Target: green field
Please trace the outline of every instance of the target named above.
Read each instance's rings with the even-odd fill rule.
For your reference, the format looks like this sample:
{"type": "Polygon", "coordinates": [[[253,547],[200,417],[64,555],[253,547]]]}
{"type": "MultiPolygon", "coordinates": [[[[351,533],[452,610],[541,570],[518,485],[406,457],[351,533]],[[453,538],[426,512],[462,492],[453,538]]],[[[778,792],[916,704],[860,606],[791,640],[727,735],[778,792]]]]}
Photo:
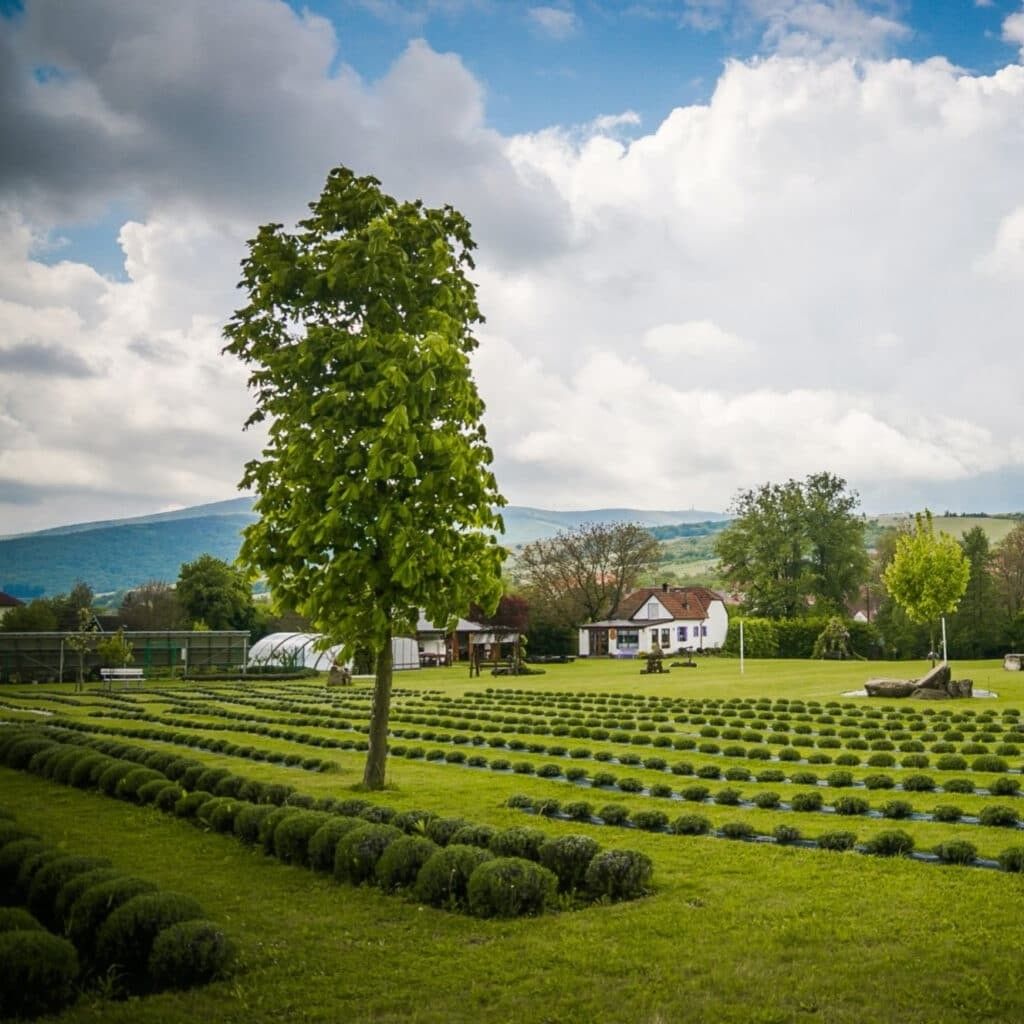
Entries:
{"type": "MultiPolygon", "coordinates": [[[[935,532],[944,532],[959,540],[972,529],[979,527],[985,532],[991,545],[994,546],[1001,542],[1012,529],[1022,521],[1019,517],[981,516],[950,516],[934,515],[933,520],[935,532]]],[[[878,516],[877,523],[879,527],[889,527],[912,526],[914,520],[912,515],[893,515],[878,516]]]]}
{"type": "MultiPolygon", "coordinates": [[[[509,796],[621,804],[632,813],[655,809],[706,816],[714,828],[740,820],[767,836],[780,824],[796,825],[808,839],[839,829],[855,832],[859,844],[895,827],[912,835],[920,852],[952,839],[968,839],[985,860],[1024,842],[1022,830],[973,824],[750,807],[749,798],[774,790],[786,805],[801,792],[820,792],[827,807],[846,794],[863,796],[874,810],[898,796],[925,817],[938,805],[957,804],[968,819],[996,803],[1024,812],[1024,797],[984,793],[1000,779],[1018,779],[1024,753],[1008,753],[1024,699],[1024,677],[993,662],[955,664],[953,674],[999,694],[995,700],[877,702],[843,697],[873,675],[914,675],[926,665],[757,661],[710,659],[660,677],[641,676],[634,662],[597,661],[550,667],[542,677],[468,679],[458,667],[400,675],[394,709],[390,788],[371,799],[397,809],[419,808],[498,827],[527,824],[551,834],[588,834],[606,848],[636,848],[654,860],[653,891],[642,899],[506,921],[483,920],[418,904],[406,897],[338,883],[156,810],[0,767],[0,804],[48,840],[77,853],[104,854],[119,868],[196,899],[240,947],[235,974],[201,989],[116,1002],[89,990],[59,1021],[619,1022],[736,1021],[1018,1021],[1024,1018],[1024,984],[1018,978],[1024,874],[703,836],[676,835],[529,815],[505,806],[509,796]],[[791,776],[813,770],[825,782],[843,753],[861,759],[848,769],[855,783],[883,774],[900,783],[914,774],[932,777],[934,790],[809,787],[791,776]],[[937,768],[935,746],[1003,748],[1008,772],[979,771],[937,768]],[[640,780],[645,793],[572,785],[563,775],[570,765],[640,780]],[[532,765],[528,773],[405,756],[414,747],[532,765]],[[766,747],[776,726],[800,761],[761,761],[737,751],[766,747]],[[745,798],[738,806],[677,799],[695,781],[716,794],[732,786],[745,798]],[[865,763],[886,749],[849,747],[883,727],[894,740],[891,768],[865,763]],[[899,766],[901,744],[921,744],[929,763],[920,770],[899,766]],[[601,738],[561,732],[568,721],[608,721],[601,738]],[[753,774],[739,781],[696,777],[712,767],[753,774]],[[644,765],[655,755],[694,769],[686,775],[644,765]],[[945,788],[952,778],[969,779],[980,792],[950,793],[945,788]],[[782,782],[756,781],[764,767],[786,772],[782,782]],[[562,765],[558,777],[538,778],[537,768],[562,765]],[[674,799],[648,795],[658,784],[670,786],[674,799]],[[498,735],[518,749],[491,745],[498,735]]],[[[313,797],[359,796],[367,685],[332,692],[313,681],[235,686],[157,683],[141,693],[75,695],[69,686],[4,687],[0,717],[12,723],[79,723],[84,738],[109,741],[119,733],[154,731],[127,741],[138,747],[167,749],[255,780],[284,782],[313,797]],[[215,744],[331,760],[337,769],[319,772],[207,749],[215,744]]]]}

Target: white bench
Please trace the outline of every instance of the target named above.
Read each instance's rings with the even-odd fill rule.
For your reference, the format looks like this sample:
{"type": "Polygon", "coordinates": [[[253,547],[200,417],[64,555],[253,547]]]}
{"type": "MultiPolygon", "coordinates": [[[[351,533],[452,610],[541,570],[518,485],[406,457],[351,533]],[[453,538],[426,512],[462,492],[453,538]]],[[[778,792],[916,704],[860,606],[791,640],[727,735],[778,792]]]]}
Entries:
{"type": "Polygon", "coordinates": [[[120,681],[123,689],[128,689],[130,684],[140,687],[145,675],[142,668],[101,668],[100,673],[105,686],[109,690],[114,681],[120,681]]]}

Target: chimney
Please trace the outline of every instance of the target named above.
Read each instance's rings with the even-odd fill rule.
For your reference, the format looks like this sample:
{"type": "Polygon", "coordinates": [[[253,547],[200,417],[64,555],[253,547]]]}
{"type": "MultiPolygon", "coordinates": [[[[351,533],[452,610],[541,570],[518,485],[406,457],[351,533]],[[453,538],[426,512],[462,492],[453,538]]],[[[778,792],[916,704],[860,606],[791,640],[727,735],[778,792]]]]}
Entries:
{"type": "Polygon", "coordinates": [[[669,586],[667,582],[663,582],[662,585],[662,591],[663,593],[667,593],[669,589],[669,586]]]}

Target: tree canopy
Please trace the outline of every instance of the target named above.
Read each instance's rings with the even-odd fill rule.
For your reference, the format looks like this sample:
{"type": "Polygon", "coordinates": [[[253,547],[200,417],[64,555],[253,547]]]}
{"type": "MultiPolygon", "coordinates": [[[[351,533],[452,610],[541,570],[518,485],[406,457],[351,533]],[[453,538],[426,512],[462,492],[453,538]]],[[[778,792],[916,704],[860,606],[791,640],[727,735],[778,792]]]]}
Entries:
{"type": "Polygon", "coordinates": [[[534,609],[547,621],[571,626],[608,617],[625,595],[635,587],[641,573],[659,560],[659,543],[641,526],[629,523],[589,523],[570,531],[560,531],[553,538],[535,541],[525,546],[516,561],[516,574],[534,609]]]}
{"type": "Polygon", "coordinates": [[[234,566],[209,554],[204,554],[194,561],[181,565],[175,593],[192,629],[199,623],[212,630],[249,630],[254,622],[255,612],[250,586],[244,574],[234,566]]]}
{"type": "Polygon", "coordinates": [[[420,607],[431,622],[447,622],[476,602],[492,608],[501,595],[500,568],[504,553],[495,536],[503,527],[496,508],[505,504],[490,468],[492,457],[482,420],[484,406],[472,378],[469,357],[477,345],[472,328],[483,321],[470,278],[473,244],[468,222],[450,206],[431,210],[419,202],[400,202],[382,192],[378,181],[341,167],[331,171],[324,189],[294,233],[269,223],[250,242],[240,285],[248,299],[225,327],[226,350],[248,363],[257,407],[246,424],[267,423],[269,438],[260,458],[248,463],[240,486],[255,489],[258,521],[245,531],[240,559],[265,574],[272,593],[306,617],[333,642],[371,649],[376,656],[376,681],[364,783],[374,789],[384,785],[391,684],[391,638],[413,634],[420,607]]]}
{"type": "Polygon", "coordinates": [[[963,549],[951,535],[944,533],[935,534],[931,513],[926,510],[925,514],[915,516],[915,530],[897,536],[895,554],[882,576],[888,593],[901,606],[912,621],[929,626],[931,651],[935,652],[935,625],[940,617],[955,610],[967,587],[970,574],[970,563],[963,549]]]}
{"type": "Polygon", "coordinates": [[[715,547],[726,579],[746,593],[746,606],[751,613],[772,618],[787,618],[806,614],[812,602],[816,611],[843,611],[848,600],[857,594],[867,572],[868,560],[864,545],[864,520],[856,514],[859,498],[842,479],[827,472],[809,475],[804,481],[790,480],[783,484],[767,483],[739,493],[732,503],[733,522],[718,536],[715,547]]]}

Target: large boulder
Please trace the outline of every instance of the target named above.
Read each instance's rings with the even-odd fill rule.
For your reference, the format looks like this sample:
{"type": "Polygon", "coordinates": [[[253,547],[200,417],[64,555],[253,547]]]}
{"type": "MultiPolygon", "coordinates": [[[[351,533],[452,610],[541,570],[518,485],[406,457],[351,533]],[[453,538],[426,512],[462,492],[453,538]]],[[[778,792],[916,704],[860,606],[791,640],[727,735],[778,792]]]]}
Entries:
{"type": "Polygon", "coordinates": [[[920,689],[941,691],[944,693],[948,692],[948,688],[951,681],[951,670],[948,664],[941,664],[934,667],[924,676],[919,679],[916,684],[920,689]]]}
{"type": "Polygon", "coordinates": [[[902,698],[909,697],[919,685],[915,680],[880,679],[873,679],[866,682],[865,691],[869,697],[894,698],[902,698]]]}

